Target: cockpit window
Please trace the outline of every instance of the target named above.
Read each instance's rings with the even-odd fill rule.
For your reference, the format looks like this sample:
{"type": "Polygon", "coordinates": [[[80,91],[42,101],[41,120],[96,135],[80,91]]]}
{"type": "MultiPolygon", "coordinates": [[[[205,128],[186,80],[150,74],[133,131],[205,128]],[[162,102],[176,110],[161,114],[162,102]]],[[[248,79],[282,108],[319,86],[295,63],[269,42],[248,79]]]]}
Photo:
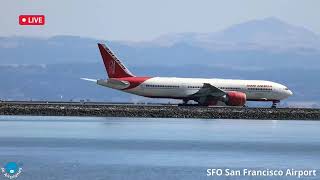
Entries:
{"type": "Polygon", "coordinates": [[[287,88],[285,88],[285,90],[290,90],[287,88]]]}

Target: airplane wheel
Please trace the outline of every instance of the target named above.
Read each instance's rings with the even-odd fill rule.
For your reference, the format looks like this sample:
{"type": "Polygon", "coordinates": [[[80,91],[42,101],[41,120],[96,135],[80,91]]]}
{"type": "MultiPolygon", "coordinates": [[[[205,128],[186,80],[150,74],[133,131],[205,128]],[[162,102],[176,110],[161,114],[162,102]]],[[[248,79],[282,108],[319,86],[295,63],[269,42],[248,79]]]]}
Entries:
{"type": "Polygon", "coordinates": [[[277,103],[281,102],[279,101],[273,101],[273,103],[271,107],[272,108],[277,108],[277,103]]]}
{"type": "Polygon", "coordinates": [[[183,105],[187,105],[189,100],[187,99],[183,99],[183,105]]]}

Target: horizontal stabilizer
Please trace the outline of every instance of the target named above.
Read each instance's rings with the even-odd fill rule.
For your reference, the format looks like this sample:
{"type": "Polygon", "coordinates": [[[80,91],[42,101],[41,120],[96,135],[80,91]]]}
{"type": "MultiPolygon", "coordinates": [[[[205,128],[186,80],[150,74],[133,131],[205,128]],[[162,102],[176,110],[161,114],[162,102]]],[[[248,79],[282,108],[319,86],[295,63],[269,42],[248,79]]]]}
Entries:
{"type": "Polygon", "coordinates": [[[97,80],[96,79],[82,78],[80,78],[80,79],[88,81],[95,82],[96,84],[97,80]]]}
{"type": "Polygon", "coordinates": [[[103,86],[110,87],[116,89],[124,89],[130,86],[130,83],[126,81],[123,81],[111,78],[112,79],[106,79],[108,80],[101,79],[97,80],[97,84],[103,86]]]}

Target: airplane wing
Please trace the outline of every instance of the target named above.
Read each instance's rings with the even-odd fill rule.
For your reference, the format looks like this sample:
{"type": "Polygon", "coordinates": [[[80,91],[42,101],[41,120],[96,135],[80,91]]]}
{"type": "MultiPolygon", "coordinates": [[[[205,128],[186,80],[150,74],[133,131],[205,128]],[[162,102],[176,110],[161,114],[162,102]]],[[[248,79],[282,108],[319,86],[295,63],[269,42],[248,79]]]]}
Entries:
{"type": "Polygon", "coordinates": [[[227,94],[226,92],[208,83],[204,83],[203,87],[197,92],[191,96],[196,97],[210,97],[208,96],[213,97],[221,97],[227,94]]]}

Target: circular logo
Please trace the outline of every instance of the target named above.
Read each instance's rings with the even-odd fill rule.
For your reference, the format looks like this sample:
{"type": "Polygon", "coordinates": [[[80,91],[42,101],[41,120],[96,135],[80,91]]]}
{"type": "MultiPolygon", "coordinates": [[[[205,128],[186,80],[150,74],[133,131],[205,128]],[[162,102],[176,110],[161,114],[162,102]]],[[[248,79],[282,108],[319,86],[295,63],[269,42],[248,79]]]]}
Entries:
{"type": "Polygon", "coordinates": [[[22,168],[20,167],[19,166],[17,163],[13,162],[9,162],[2,168],[1,169],[4,176],[10,179],[17,178],[20,174],[22,172],[22,168]]]}
{"type": "Polygon", "coordinates": [[[6,173],[12,174],[12,175],[16,173],[18,171],[19,167],[17,164],[18,163],[12,162],[10,162],[5,165],[5,169],[6,173]]]}

